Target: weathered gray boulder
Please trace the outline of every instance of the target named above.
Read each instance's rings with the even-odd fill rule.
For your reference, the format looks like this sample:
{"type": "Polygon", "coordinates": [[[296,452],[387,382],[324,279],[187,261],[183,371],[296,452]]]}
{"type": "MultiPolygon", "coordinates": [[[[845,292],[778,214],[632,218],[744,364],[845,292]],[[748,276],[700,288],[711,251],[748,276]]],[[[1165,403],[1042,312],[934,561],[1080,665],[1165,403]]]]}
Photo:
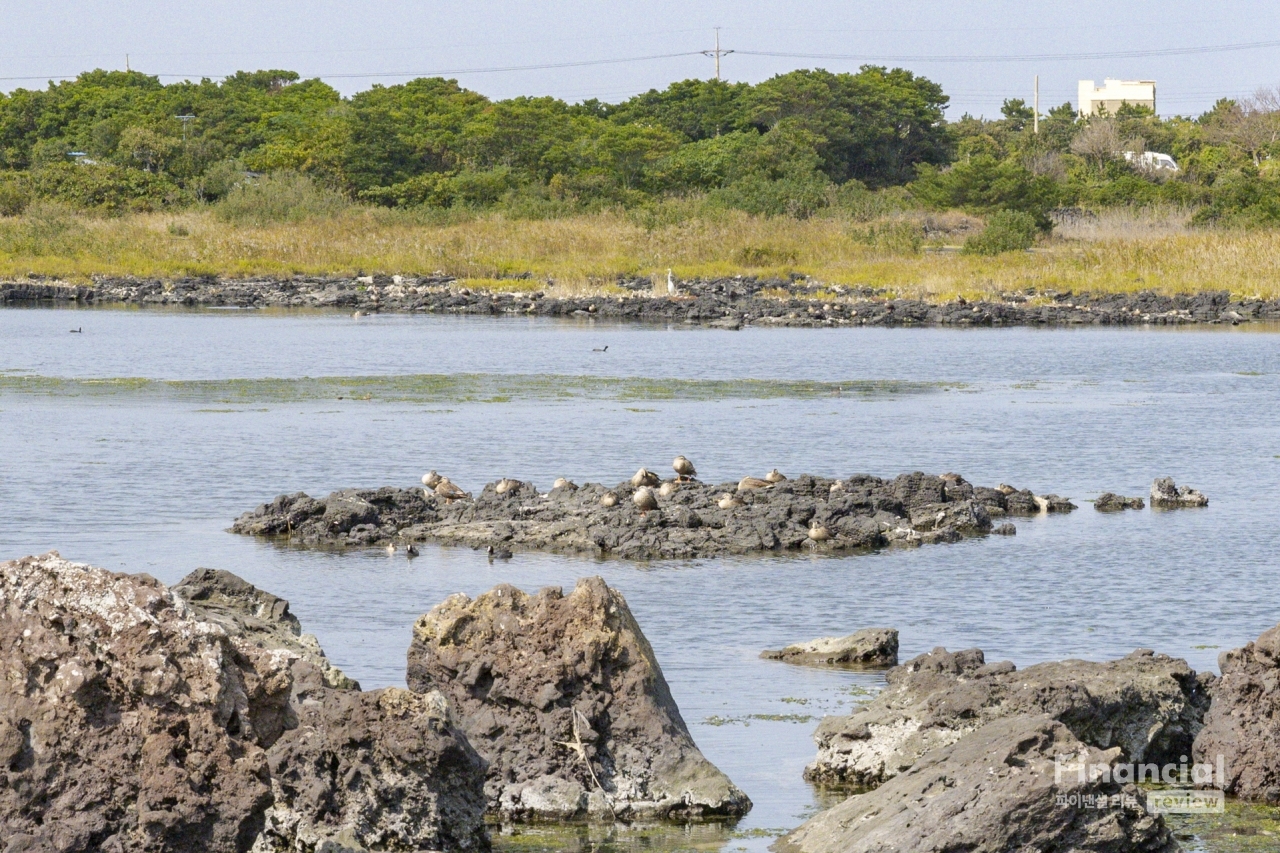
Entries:
{"type": "Polygon", "coordinates": [[[844,637],[825,637],[789,646],[779,650],[767,650],[761,653],[761,658],[798,664],[817,665],[831,665],[855,668],[883,668],[896,666],[898,662],[899,634],[897,630],[890,628],[868,628],[844,637]]]}
{"type": "Polygon", "coordinates": [[[279,737],[286,723],[290,678],[284,659],[263,650],[236,646],[221,627],[195,619],[182,603],[152,577],[119,574],[63,560],[53,553],[0,563],[0,667],[6,675],[0,691],[0,766],[6,768],[0,790],[0,835],[9,850],[83,851],[247,851],[263,826],[264,814],[272,800],[265,749],[279,737]]]}
{"type": "Polygon", "coordinates": [[[274,800],[265,817],[265,828],[254,847],[254,853],[309,853],[344,849],[465,851],[489,849],[483,818],[485,765],[450,717],[447,702],[439,692],[420,694],[392,687],[368,692],[328,687],[323,672],[306,660],[294,666],[296,724],[273,745],[268,754],[274,800]]]}
{"type": "Polygon", "coordinates": [[[910,769],[872,792],[856,795],[819,814],[777,842],[772,849],[780,853],[935,853],[946,850],[973,853],[1175,853],[1179,848],[1161,817],[1147,814],[1144,794],[1136,786],[1055,773],[1055,758],[1067,755],[1091,765],[1111,765],[1121,750],[1104,751],[1083,745],[1066,726],[1046,716],[1018,716],[992,721],[950,745],[928,752],[910,769]],[[1096,806],[1101,797],[1106,807],[1096,806]]]}
{"type": "Polygon", "coordinates": [[[1152,508],[1165,508],[1203,507],[1208,505],[1208,497],[1191,487],[1178,487],[1172,478],[1167,478],[1156,479],[1152,484],[1150,496],[1152,508]]]}
{"type": "Polygon", "coordinates": [[[1183,661],[1141,649],[1120,660],[1101,663],[1073,660],[1043,663],[1019,671],[1009,662],[986,664],[982,651],[973,649],[951,653],[940,647],[888,672],[886,690],[852,715],[825,717],[814,734],[819,748],[817,758],[804,770],[807,780],[826,785],[870,789],[910,768],[929,750],[949,745],[990,720],[1016,715],[1047,714],[1064,723],[1083,741],[1100,748],[1120,747],[1129,761],[1164,763],[1188,754],[1209,703],[1209,677],[1201,678],[1183,661]]]}
{"type": "Polygon", "coordinates": [[[1243,648],[1223,652],[1218,659],[1222,674],[1214,689],[1213,700],[1194,745],[1195,762],[1216,766],[1221,755],[1226,778],[1222,780],[1228,793],[1247,799],[1280,802],[1280,628],[1279,624],[1243,648]]]}
{"type": "Polygon", "coordinates": [[[328,660],[314,635],[302,633],[300,621],[289,611],[289,602],[250,584],[231,572],[200,567],[171,588],[173,594],[183,599],[199,619],[221,625],[234,638],[264,649],[285,651],[312,664],[323,674],[325,683],[334,688],[360,690],[358,682],[348,677],[328,660]]]}
{"type": "Polygon", "coordinates": [[[1110,492],[1104,492],[1094,500],[1094,509],[1101,512],[1116,512],[1128,509],[1140,510],[1145,508],[1145,504],[1142,498],[1121,496],[1110,492]]]}
{"type": "Polygon", "coordinates": [[[237,518],[232,532],[285,539],[291,544],[321,547],[373,546],[400,539],[477,547],[501,544],[505,547],[640,559],[681,559],[726,554],[797,551],[844,552],[955,541],[991,532],[991,517],[1071,511],[1076,506],[1054,495],[1039,499],[1028,490],[977,488],[953,473],[937,477],[917,472],[886,480],[862,474],[840,480],[804,475],[756,489],[738,490],[738,482],[710,485],[695,481],[670,482],[675,491],[658,498],[658,508],[642,511],[630,500],[637,488],[627,481],[610,488],[593,483],[541,493],[530,483],[504,479],[486,485],[473,500],[447,500],[419,489],[343,490],[318,501],[304,494],[284,495],[237,518]],[[808,536],[813,527],[827,530],[827,538],[817,542],[808,536]],[[736,493],[739,500],[720,506],[725,493],[736,493]]]}
{"type": "Polygon", "coordinates": [[[743,814],[751,801],[699,752],[673,700],[654,654],[621,595],[598,578],[582,579],[568,597],[558,588],[543,589],[535,597],[504,584],[474,599],[455,594],[417,621],[408,657],[408,686],[416,692],[439,690],[447,697],[470,741],[490,765],[485,791],[490,809],[508,818],[639,817],[688,817],[743,814]]]}

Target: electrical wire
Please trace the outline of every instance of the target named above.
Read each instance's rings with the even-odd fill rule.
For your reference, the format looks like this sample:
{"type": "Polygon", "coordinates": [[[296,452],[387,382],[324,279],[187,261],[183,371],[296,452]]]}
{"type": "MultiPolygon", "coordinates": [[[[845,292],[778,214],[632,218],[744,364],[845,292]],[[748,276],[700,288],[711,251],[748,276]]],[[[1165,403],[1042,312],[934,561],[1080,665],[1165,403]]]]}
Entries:
{"type": "Polygon", "coordinates": [[[1100,52],[1053,54],[967,55],[887,55],[807,53],[772,51],[757,51],[738,49],[734,51],[737,55],[786,58],[874,62],[930,63],[973,63],[1038,62],[1068,60],[1093,60],[1160,57],[1231,52],[1273,48],[1280,47],[1280,40],[1210,46],[1100,52]]]}

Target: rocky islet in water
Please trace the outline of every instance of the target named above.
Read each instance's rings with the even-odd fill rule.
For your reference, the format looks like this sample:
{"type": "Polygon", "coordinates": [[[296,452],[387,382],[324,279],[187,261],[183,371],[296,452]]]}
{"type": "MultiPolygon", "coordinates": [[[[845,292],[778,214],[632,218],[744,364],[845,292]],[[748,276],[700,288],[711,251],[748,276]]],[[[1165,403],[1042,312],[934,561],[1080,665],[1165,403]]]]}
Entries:
{"type": "Polygon", "coordinates": [[[619,277],[617,294],[589,296],[557,295],[553,283],[530,292],[497,292],[463,287],[451,276],[406,277],[377,275],[348,278],[219,279],[215,277],[166,280],[100,277],[90,286],[38,279],[0,282],[0,303],[61,303],[238,307],[340,308],[362,314],[378,312],[416,312],[475,315],[563,317],[686,324],[736,330],[748,325],[796,327],[877,326],[1019,326],[1102,325],[1113,326],[1227,324],[1280,320],[1280,300],[1233,299],[1228,291],[1166,296],[1154,292],[1078,294],[1050,292],[1006,294],[1000,301],[955,300],[937,304],[911,299],[897,299],[872,288],[820,284],[803,278],[767,279],[744,277],[679,281],[676,295],[654,293],[650,280],[619,277]]]}
{"type": "Polygon", "coordinates": [[[917,472],[888,480],[864,474],[837,480],[807,475],[775,482],[753,477],[716,485],[681,479],[663,481],[643,468],[637,476],[611,487],[590,482],[580,487],[567,483],[542,494],[532,483],[506,478],[487,484],[474,499],[462,491],[441,493],[439,486],[338,491],[321,500],[303,494],[283,495],[235,519],[232,532],[288,539],[289,544],[313,547],[369,547],[402,540],[480,547],[497,544],[510,548],[647,560],[738,554],[805,551],[835,553],[955,541],[992,532],[992,518],[1072,511],[1076,505],[1055,495],[1041,496],[1005,485],[995,488],[974,486],[955,473],[935,476],[917,472]]]}

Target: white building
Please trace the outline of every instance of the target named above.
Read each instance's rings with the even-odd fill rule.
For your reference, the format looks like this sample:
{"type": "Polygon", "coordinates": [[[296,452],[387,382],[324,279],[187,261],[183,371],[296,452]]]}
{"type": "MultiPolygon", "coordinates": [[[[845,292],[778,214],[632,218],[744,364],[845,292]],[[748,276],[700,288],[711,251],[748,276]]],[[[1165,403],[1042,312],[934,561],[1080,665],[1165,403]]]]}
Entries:
{"type": "Polygon", "coordinates": [[[1156,107],[1156,81],[1133,81],[1106,79],[1102,87],[1096,87],[1093,80],[1079,80],[1078,112],[1083,116],[1097,115],[1104,110],[1110,115],[1115,115],[1123,104],[1148,107],[1154,112],[1156,107]]]}

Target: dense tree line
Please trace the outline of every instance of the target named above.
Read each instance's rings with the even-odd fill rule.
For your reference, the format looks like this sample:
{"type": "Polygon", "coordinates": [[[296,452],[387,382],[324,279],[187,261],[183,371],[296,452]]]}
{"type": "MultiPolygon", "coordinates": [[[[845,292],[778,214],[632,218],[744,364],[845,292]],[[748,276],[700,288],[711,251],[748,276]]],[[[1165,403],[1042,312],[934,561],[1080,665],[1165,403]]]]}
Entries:
{"type": "Polygon", "coordinates": [[[753,85],[691,79],[614,104],[525,97],[495,101],[439,78],[369,89],[347,99],[323,82],[285,71],[240,72],[223,80],[164,84],[142,73],[94,71],[47,88],[0,94],[0,213],[13,212],[40,196],[102,210],[143,209],[216,201],[266,173],[303,175],[330,193],[376,205],[483,208],[548,212],[639,205],[676,195],[757,213],[806,215],[875,193],[905,204],[1024,213],[1043,228],[1053,207],[1169,203],[1197,207],[1203,220],[1280,221],[1274,154],[1280,154],[1280,94],[1264,92],[1244,102],[1222,101],[1200,118],[1161,119],[1141,108],[1124,107],[1118,115],[1080,120],[1069,103],[1049,111],[1034,133],[1032,112],[1021,100],[1006,101],[1000,119],[943,119],[948,98],[937,84],[901,69],[867,66],[854,75],[802,69],[753,85]],[[1146,168],[1139,155],[1146,150],[1169,153],[1183,166],[1177,173],[1146,168]]]}

